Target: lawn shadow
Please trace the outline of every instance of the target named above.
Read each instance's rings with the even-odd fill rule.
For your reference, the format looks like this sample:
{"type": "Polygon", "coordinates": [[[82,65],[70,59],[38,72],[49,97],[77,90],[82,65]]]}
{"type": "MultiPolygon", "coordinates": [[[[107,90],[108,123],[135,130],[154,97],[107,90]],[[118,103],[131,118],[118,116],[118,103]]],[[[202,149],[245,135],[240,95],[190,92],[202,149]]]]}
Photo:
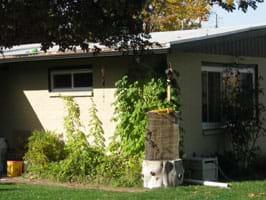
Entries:
{"type": "Polygon", "coordinates": [[[9,188],[0,188],[0,192],[12,191],[17,190],[19,189],[9,188]]]}
{"type": "Polygon", "coordinates": [[[261,170],[255,169],[252,170],[240,172],[233,174],[227,175],[225,178],[224,174],[219,173],[219,180],[222,181],[235,181],[239,182],[252,181],[262,181],[266,180],[266,172],[261,170]]]}
{"type": "Polygon", "coordinates": [[[17,188],[12,187],[17,184],[16,183],[6,182],[0,182],[0,188],[0,192],[5,192],[17,190],[19,189],[17,188]],[[5,187],[7,186],[13,186],[11,187],[5,187]],[[1,187],[2,185],[3,187],[2,189],[1,187]]]}
{"type": "Polygon", "coordinates": [[[0,186],[3,185],[16,185],[16,183],[8,182],[0,182],[0,186]]]}

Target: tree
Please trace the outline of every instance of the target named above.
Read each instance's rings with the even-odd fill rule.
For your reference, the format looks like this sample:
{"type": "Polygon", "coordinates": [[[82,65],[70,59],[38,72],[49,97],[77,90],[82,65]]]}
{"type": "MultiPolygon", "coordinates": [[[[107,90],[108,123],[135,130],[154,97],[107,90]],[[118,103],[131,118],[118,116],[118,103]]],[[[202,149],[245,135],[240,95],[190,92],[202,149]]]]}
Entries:
{"type": "MultiPolygon", "coordinates": [[[[100,43],[109,47],[116,47],[120,50],[131,48],[141,48],[149,44],[146,39],[149,37],[147,29],[143,26],[145,17],[143,13],[147,12],[151,12],[150,5],[152,0],[61,0],[0,0],[0,48],[8,47],[28,43],[42,43],[42,47],[44,51],[55,44],[59,45],[61,50],[70,49],[75,50],[75,46],[79,45],[85,50],[89,50],[87,42],[100,43]]],[[[233,0],[222,1],[222,0],[205,1],[211,4],[216,3],[229,11],[235,10],[236,6],[233,0]]],[[[264,0],[240,0],[238,5],[244,12],[249,7],[256,8],[258,3],[264,0]]],[[[181,10],[176,10],[177,14],[181,10]]],[[[164,2],[165,0],[159,0],[164,2]]]]}
{"type": "Polygon", "coordinates": [[[213,4],[217,4],[226,10],[230,12],[234,11],[236,8],[240,9],[244,12],[247,12],[249,7],[253,9],[256,9],[257,7],[257,3],[261,3],[265,1],[263,0],[241,0],[237,1],[231,0],[210,0],[209,3],[212,7],[213,4]]]}
{"type": "MultiPolygon", "coordinates": [[[[260,87],[259,82],[257,82],[257,87],[253,88],[248,79],[251,79],[252,74],[241,74],[239,70],[229,68],[225,71],[225,75],[223,78],[224,89],[222,101],[223,120],[225,124],[224,132],[229,136],[232,147],[234,157],[239,163],[240,170],[247,170],[251,166],[255,159],[260,149],[257,143],[258,139],[265,134],[266,129],[263,125],[265,119],[264,117],[266,109],[263,103],[259,102],[259,98],[263,93],[263,88],[260,87]]],[[[258,81],[263,78],[261,76],[258,81]]]]}
{"type": "Polygon", "coordinates": [[[119,42],[122,42],[120,46],[121,50],[129,45],[134,47],[141,41],[141,37],[145,38],[145,34],[139,34],[143,32],[142,25],[141,13],[143,6],[143,0],[137,0],[132,1],[126,0],[118,0],[116,1],[108,0],[42,0],[38,1],[34,0],[0,0],[0,47],[11,47],[14,45],[29,43],[41,42],[44,50],[45,50],[57,43],[60,46],[61,50],[72,49],[76,46],[80,45],[84,50],[88,50],[88,42],[101,43],[109,47],[114,46],[119,42]]]}
{"type": "Polygon", "coordinates": [[[151,12],[145,12],[146,16],[145,21],[149,26],[149,31],[169,31],[173,30],[186,29],[197,28],[201,26],[201,22],[207,20],[208,18],[210,7],[206,0],[166,0],[164,1],[152,0],[150,5],[151,7],[151,12]]]}

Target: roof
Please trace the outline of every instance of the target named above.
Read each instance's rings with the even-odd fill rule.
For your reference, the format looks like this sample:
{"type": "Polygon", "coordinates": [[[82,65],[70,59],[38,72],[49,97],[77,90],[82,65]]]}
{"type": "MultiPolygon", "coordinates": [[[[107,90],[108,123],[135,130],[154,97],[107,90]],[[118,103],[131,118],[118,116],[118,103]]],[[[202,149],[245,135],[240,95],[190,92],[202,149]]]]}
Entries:
{"type": "MultiPolygon", "coordinates": [[[[133,54],[133,51],[124,52],[120,51],[97,44],[93,43],[89,43],[89,48],[93,49],[95,46],[101,49],[101,51],[96,53],[93,50],[88,52],[84,51],[80,47],[76,47],[75,51],[71,50],[66,50],[63,52],[59,50],[59,46],[56,45],[49,49],[45,52],[41,50],[41,44],[37,43],[34,44],[30,44],[15,46],[9,49],[4,49],[2,55],[0,53],[0,64],[2,63],[21,62],[26,61],[49,60],[65,59],[78,58],[99,57],[120,56],[127,54],[133,54]]],[[[169,47],[162,44],[161,46],[155,45],[150,49],[155,53],[158,54],[164,54],[168,52],[169,47]]]]}
{"type": "Polygon", "coordinates": [[[261,30],[262,29],[266,29],[266,24],[256,25],[246,25],[230,27],[216,28],[205,28],[189,30],[170,31],[168,32],[157,32],[151,33],[152,39],[149,41],[154,42],[165,43],[169,43],[170,46],[176,44],[178,44],[207,39],[230,35],[235,34],[251,31],[261,30]]]}
{"type": "MultiPolygon", "coordinates": [[[[168,53],[168,50],[172,47],[188,43],[192,43],[196,41],[202,41],[207,39],[218,38],[226,36],[236,35],[242,33],[250,32],[251,31],[266,30],[266,24],[259,25],[248,25],[231,27],[219,28],[206,28],[190,30],[171,31],[165,32],[155,32],[151,33],[151,37],[149,41],[159,43],[163,46],[159,47],[155,47],[152,49],[158,53],[168,53]]],[[[72,51],[60,52],[58,46],[51,48],[46,52],[41,51],[41,44],[29,44],[16,46],[10,49],[4,49],[2,57],[0,54],[0,63],[9,62],[15,62],[33,60],[42,60],[59,59],[72,58],[91,57],[95,57],[95,55],[93,52],[83,52],[78,46],[76,52],[72,51]]],[[[123,53],[100,45],[91,43],[89,47],[93,47],[95,45],[101,48],[102,50],[97,56],[114,56],[123,55],[123,53]]]]}

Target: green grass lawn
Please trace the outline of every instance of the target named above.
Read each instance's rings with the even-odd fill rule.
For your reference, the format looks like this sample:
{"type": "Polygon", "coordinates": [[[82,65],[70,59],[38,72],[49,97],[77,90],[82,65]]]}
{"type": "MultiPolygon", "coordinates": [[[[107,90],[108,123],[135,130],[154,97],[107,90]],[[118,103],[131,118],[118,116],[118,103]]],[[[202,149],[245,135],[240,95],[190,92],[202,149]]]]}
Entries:
{"type": "Polygon", "coordinates": [[[175,199],[182,200],[193,199],[197,200],[208,199],[219,199],[223,200],[230,199],[236,200],[253,199],[266,199],[266,181],[250,181],[248,182],[239,182],[233,183],[231,189],[224,189],[211,187],[201,186],[182,186],[174,188],[168,188],[156,189],[145,192],[113,192],[100,190],[78,189],[71,188],[59,186],[48,186],[27,184],[17,183],[12,183],[0,182],[0,199],[7,200],[13,200],[50,199],[48,200],[59,199],[63,200],[72,199],[82,200],[85,199],[119,199],[123,200],[140,199],[175,199]]]}

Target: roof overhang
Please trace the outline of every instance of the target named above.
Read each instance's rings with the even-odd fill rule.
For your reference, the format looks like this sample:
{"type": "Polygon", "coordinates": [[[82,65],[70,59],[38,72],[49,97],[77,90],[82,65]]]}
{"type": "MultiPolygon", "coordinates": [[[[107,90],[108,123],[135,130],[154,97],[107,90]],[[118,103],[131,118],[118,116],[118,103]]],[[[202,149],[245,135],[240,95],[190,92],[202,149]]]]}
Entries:
{"type": "MultiPolygon", "coordinates": [[[[127,55],[131,55],[131,56],[135,55],[133,51],[129,50],[130,51],[104,51],[96,53],[94,52],[75,52],[77,53],[71,52],[58,52],[50,54],[49,53],[37,54],[20,55],[12,56],[2,56],[2,58],[0,58],[0,64],[5,63],[29,62],[33,61],[37,61],[58,60],[73,59],[88,58],[92,58],[109,57],[122,56],[127,55]]],[[[168,47],[164,47],[153,49],[144,50],[143,52],[147,54],[165,54],[169,53],[169,47],[167,46],[168,47]]]]}

